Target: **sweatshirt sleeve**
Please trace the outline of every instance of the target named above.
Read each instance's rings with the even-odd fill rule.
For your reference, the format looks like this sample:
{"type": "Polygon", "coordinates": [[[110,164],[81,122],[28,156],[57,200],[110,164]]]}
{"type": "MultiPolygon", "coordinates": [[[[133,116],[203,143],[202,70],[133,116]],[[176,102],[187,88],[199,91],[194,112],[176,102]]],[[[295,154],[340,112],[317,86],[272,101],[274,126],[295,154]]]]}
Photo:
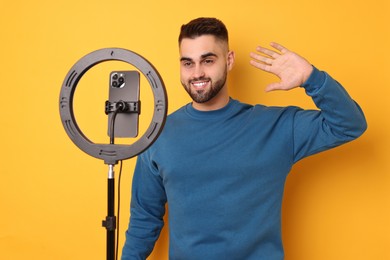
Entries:
{"type": "Polygon", "coordinates": [[[355,139],[362,135],[367,128],[367,124],[361,108],[349,95],[341,85],[325,72],[319,70],[313,66],[313,71],[308,80],[302,86],[305,90],[307,95],[311,97],[319,110],[299,110],[295,113],[293,129],[294,135],[294,162],[308,156],[331,148],[355,139]]]}
{"type": "Polygon", "coordinates": [[[126,240],[122,252],[121,260],[138,260],[145,259],[150,255],[159,236],[162,228],[164,224],[163,219],[165,212],[166,196],[161,177],[157,173],[158,171],[150,161],[147,152],[145,152],[138,157],[133,178],[131,203],[130,210],[131,215],[128,229],[126,232],[126,240]]]}

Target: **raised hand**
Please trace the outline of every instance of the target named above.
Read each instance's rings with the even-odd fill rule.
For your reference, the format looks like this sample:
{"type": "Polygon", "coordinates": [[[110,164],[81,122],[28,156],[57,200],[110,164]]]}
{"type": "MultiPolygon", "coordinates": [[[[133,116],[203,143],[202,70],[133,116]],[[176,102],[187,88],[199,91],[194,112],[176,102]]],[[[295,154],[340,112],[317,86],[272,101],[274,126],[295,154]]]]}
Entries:
{"type": "Polygon", "coordinates": [[[264,91],[283,90],[289,90],[301,86],[309,77],[313,69],[312,65],[307,60],[277,43],[271,43],[270,45],[277,50],[271,50],[260,46],[256,48],[258,53],[252,52],[250,54],[251,59],[250,64],[257,68],[276,75],[281,81],[269,84],[264,91]]]}

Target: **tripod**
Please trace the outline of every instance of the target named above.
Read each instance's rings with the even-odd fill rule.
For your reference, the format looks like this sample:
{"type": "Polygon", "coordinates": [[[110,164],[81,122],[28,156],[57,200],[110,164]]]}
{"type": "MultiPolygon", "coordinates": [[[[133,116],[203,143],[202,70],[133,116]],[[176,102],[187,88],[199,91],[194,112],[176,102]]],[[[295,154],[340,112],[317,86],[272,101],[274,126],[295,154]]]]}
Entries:
{"type": "MultiPolygon", "coordinates": [[[[116,227],[115,206],[115,189],[114,166],[119,161],[131,158],[141,153],[149,147],[157,138],[164,127],[167,115],[167,96],[165,87],[161,77],[151,63],[141,56],[129,50],[118,48],[105,48],[90,53],[80,59],[70,70],[67,74],[62,84],[59,101],[59,105],[61,120],[66,133],[76,146],[86,153],[93,157],[104,160],[105,164],[109,165],[108,178],[107,216],[102,225],[107,229],[107,260],[115,260],[115,233],[116,227]],[[112,134],[110,144],[99,144],[91,142],[80,129],[75,119],[73,108],[73,99],[76,88],[82,76],[90,69],[96,65],[107,61],[120,61],[128,63],[134,66],[146,77],[152,90],[154,99],[154,111],[151,123],[146,131],[136,142],[131,145],[119,145],[114,144],[112,134]]],[[[120,102],[126,112],[133,113],[139,113],[139,103],[125,102],[121,101],[114,105],[116,111],[120,102]]],[[[106,111],[113,108],[112,104],[106,102],[106,111]]],[[[112,127],[110,133],[114,132],[112,127]]]]}

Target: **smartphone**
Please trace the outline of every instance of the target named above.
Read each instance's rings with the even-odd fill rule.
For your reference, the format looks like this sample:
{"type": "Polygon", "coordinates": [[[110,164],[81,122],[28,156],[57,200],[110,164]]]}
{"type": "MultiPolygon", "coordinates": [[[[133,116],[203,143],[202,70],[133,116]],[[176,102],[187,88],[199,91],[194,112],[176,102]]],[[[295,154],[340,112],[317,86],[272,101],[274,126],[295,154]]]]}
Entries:
{"type": "MultiPolygon", "coordinates": [[[[131,102],[135,102],[139,101],[140,83],[140,75],[138,71],[111,71],[109,78],[109,102],[113,103],[120,101],[131,102]]],[[[117,113],[115,120],[114,129],[114,137],[136,137],[138,134],[138,129],[139,113],[117,113]]],[[[108,134],[110,137],[111,129],[111,119],[114,113],[108,113],[108,134]]]]}

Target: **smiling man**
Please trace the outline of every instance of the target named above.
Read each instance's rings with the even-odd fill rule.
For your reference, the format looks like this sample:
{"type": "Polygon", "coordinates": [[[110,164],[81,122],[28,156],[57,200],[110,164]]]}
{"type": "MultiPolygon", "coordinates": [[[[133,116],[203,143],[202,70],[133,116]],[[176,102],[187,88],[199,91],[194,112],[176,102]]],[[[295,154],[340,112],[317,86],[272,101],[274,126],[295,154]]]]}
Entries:
{"type": "Polygon", "coordinates": [[[180,47],[181,63],[180,69],[181,81],[182,84],[193,100],[193,107],[199,110],[213,110],[221,108],[229,102],[229,96],[226,85],[228,71],[232,69],[234,61],[234,52],[228,50],[227,41],[216,37],[212,35],[204,35],[193,38],[187,38],[181,39],[180,47]]]}
{"type": "Polygon", "coordinates": [[[272,42],[273,49],[259,47],[251,55],[250,64],[259,69],[276,75],[281,81],[267,85],[266,91],[285,90],[301,87],[317,106],[319,110],[304,110],[295,106],[281,107],[269,107],[262,105],[250,105],[231,98],[227,86],[227,77],[234,64],[234,52],[229,50],[228,33],[223,23],[216,18],[198,18],[181,27],[179,41],[181,82],[193,101],[170,115],[158,140],[147,150],[138,157],[133,179],[130,222],[121,259],[145,259],[151,253],[162,228],[166,203],[169,209],[170,260],[213,260],[228,259],[239,260],[284,259],[281,235],[281,209],[285,180],[294,163],[306,157],[353,140],[361,135],[366,129],[366,121],[360,108],[351,98],[342,86],[325,72],[319,70],[310,64],[306,59],[278,44],[272,42]]]}

